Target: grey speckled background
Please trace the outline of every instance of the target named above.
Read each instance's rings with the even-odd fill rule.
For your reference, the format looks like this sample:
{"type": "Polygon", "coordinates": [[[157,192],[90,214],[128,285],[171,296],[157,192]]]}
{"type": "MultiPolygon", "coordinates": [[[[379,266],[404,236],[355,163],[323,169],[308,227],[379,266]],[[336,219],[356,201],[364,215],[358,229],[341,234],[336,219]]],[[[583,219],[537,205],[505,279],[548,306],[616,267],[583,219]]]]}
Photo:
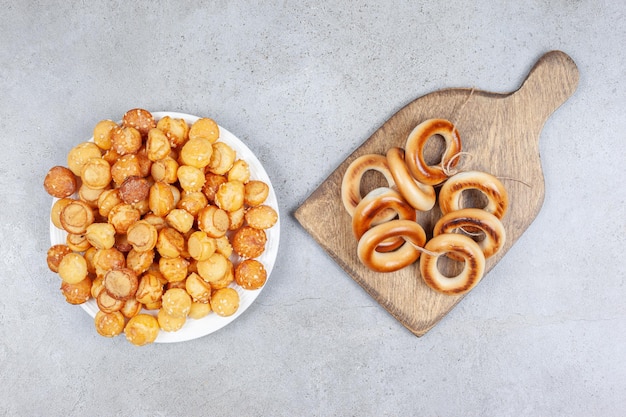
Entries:
{"type": "Polygon", "coordinates": [[[378,416],[417,415],[440,416],[622,416],[626,407],[626,320],[624,251],[626,228],[626,112],[626,3],[614,0],[436,1],[341,2],[306,1],[290,2],[224,1],[134,2],[0,1],[0,129],[3,147],[0,157],[0,277],[0,416],[201,416],[378,416]],[[139,107],[212,116],[247,143],[263,162],[276,188],[283,222],[279,258],[267,287],[249,310],[225,329],[191,342],[135,348],[122,337],[111,340],[97,336],[86,313],[62,301],[58,292],[59,279],[45,267],[50,199],[42,190],[42,180],[49,167],[64,163],[68,149],[90,136],[94,123],[103,118],[119,119],[128,108],[139,107]],[[577,62],[581,76],[578,91],[546,122],[540,144],[546,183],[546,200],[538,218],[503,260],[473,292],[424,338],[415,338],[378,305],[329,258],[291,216],[293,212],[327,175],[386,119],[412,99],[444,87],[472,87],[501,93],[515,90],[536,60],[549,49],[562,49],[577,62]]]}

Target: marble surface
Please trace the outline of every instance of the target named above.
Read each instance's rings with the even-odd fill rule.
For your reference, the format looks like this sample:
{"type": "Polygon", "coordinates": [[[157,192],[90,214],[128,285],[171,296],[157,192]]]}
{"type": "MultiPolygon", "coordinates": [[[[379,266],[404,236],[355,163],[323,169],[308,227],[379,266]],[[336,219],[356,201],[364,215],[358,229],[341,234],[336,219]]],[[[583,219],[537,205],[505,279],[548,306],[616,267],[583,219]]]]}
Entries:
{"type": "Polygon", "coordinates": [[[626,240],[625,139],[626,109],[626,2],[602,0],[532,0],[524,2],[458,1],[318,1],[282,2],[226,1],[131,2],[1,1],[0,6],[0,125],[3,147],[0,157],[0,277],[0,416],[121,416],[377,416],[418,415],[441,416],[621,416],[626,408],[626,339],[625,268],[621,258],[626,240]],[[64,163],[69,148],[89,137],[96,122],[104,118],[118,119],[133,106],[211,116],[246,142],[262,161],[275,186],[282,216],[279,258],[266,288],[244,315],[220,331],[191,342],[134,347],[122,337],[107,339],[97,335],[86,312],[61,300],[58,277],[47,269],[44,255],[49,246],[48,215],[51,202],[41,183],[49,167],[64,163]],[[540,147],[546,182],[546,200],[535,222],[482,283],[422,339],[414,337],[347,276],[296,222],[292,213],[335,167],[392,114],[414,98],[445,87],[470,87],[504,93],[516,90],[538,57],[555,48],[572,56],[580,71],[579,89],[544,125],[540,147]]]}

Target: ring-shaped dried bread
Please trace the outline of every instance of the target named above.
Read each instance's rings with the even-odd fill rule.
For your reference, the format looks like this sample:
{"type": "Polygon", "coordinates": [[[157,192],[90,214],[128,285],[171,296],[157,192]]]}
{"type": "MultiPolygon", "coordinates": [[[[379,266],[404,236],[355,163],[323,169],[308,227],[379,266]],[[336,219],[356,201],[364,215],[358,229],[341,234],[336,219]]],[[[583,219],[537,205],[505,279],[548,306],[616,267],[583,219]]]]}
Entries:
{"type": "Polygon", "coordinates": [[[56,198],[61,198],[68,197],[75,193],[78,187],[78,182],[76,177],[70,169],[62,166],[54,166],[49,170],[44,179],[44,188],[48,194],[56,198]]]}
{"type": "Polygon", "coordinates": [[[434,290],[440,293],[448,295],[458,295],[467,293],[476,286],[483,276],[485,268],[485,258],[481,249],[477,243],[469,237],[461,234],[451,233],[453,234],[441,234],[430,239],[425,246],[426,251],[422,256],[420,260],[420,270],[422,278],[427,285],[434,290]],[[463,258],[464,262],[463,270],[457,275],[453,277],[448,277],[441,273],[438,268],[438,261],[439,257],[449,253],[453,253],[463,258]]]}
{"type": "MultiPolygon", "coordinates": [[[[392,211],[399,219],[416,221],[416,212],[414,208],[410,206],[400,193],[388,187],[380,187],[369,192],[360,202],[357,206],[353,214],[352,221],[352,229],[357,241],[361,238],[366,231],[377,224],[376,219],[380,217],[380,213],[392,211]]],[[[401,236],[396,236],[380,242],[376,249],[377,251],[382,252],[392,251],[403,245],[405,241],[401,236]]]]}
{"type": "Polygon", "coordinates": [[[494,176],[486,172],[474,171],[465,171],[456,174],[449,178],[442,186],[439,195],[439,203],[441,210],[444,215],[453,211],[460,210],[462,201],[461,197],[463,192],[467,190],[479,190],[487,199],[487,204],[483,209],[494,215],[499,219],[502,219],[508,208],[509,201],[507,191],[501,182],[494,176]]]}
{"type": "Polygon", "coordinates": [[[437,185],[442,183],[448,178],[447,169],[458,165],[458,156],[461,151],[461,140],[458,132],[456,128],[450,121],[443,119],[428,119],[421,123],[412,130],[408,136],[405,146],[405,159],[407,167],[414,178],[424,184],[431,185],[437,185]],[[424,150],[429,139],[437,135],[442,136],[446,144],[446,148],[442,155],[441,162],[435,165],[430,165],[425,161],[424,150]]]}
{"type": "MultiPolygon", "coordinates": [[[[395,183],[386,157],[378,154],[367,154],[357,158],[351,162],[343,176],[341,188],[341,194],[342,202],[347,212],[352,216],[356,207],[362,198],[361,191],[361,185],[363,177],[367,171],[376,171],[382,174],[385,178],[389,187],[393,187],[395,183]]],[[[378,220],[385,221],[394,217],[391,211],[388,215],[378,220]]]]}
{"type": "Polygon", "coordinates": [[[424,211],[428,211],[432,209],[436,202],[436,194],[433,185],[423,184],[415,179],[408,170],[405,160],[405,151],[401,148],[393,147],[388,150],[386,155],[391,173],[397,188],[408,203],[417,210],[424,211]]]}
{"type": "Polygon", "coordinates": [[[357,245],[357,254],[361,262],[370,269],[377,272],[390,272],[399,270],[415,262],[420,257],[421,253],[417,247],[422,247],[426,241],[426,235],[424,230],[417,222],[409,220],[392,220],[373,227],[363,234],[357,245]],[[390,238],[398,236],[402,237],[406,241],[402,246],[395,250],[390,252],[378,252],[376,249],[382,242],[390,238]]]}
{"type": "MultiPolygon", "coordinates": [[[[475,208],[467,208],[448,213],[439,219],[435,225],[433,231],[433,236],[449,233],[454,233],[457,229],[464,230],[471,227],[472,233],[476,229],[482,232],[483,239],[477,242],[483,253],[486,259],[498,253],[505,243],[506,239],[506,233],[502,222],[494,215],[484,210],[475,208]]],[[[462,260],[452,253],[449,256],[457,260],[462,260]]]]}

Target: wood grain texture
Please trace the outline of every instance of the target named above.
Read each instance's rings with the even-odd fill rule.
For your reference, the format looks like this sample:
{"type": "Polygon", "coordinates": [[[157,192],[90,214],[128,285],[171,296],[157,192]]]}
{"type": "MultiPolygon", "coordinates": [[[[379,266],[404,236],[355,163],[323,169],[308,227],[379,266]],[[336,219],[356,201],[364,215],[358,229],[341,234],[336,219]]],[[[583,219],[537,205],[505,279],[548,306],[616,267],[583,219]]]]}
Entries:
{"type": "MultiPolygon", "coordinates": [[[[461,162],[462,170],[478,170],[488,172],[500,178],[509,192],[510,208],[503,221],[507,234],[506,244],[497,255],[487,260],[485,276],[506,253],[537,216],[544,199],[544,182],[539,151],[539,136],[547,118],[572,95],[578,85],[578,70],[572,59],[563,52],[551,51],[540,58],[518,90],[509,94],[498,94],[466,88],[442,90],[421,97],[411,102],[395,114],[343,162],[332,173],[307,199],[295,212],[295,217],[305,229],[352,278],[358,283],[382,306],[414,334],[420,337],[439,322],[464,296],[449,296],[436,293],[423,283],[417,263],[400,271],[392,273],[376,273],[363,266],[356,256],[357,241],[352,233],[350,217],[343,208],[340,192],[343,175],[349,164],[359,156],[371,153],[385,154],[391,146],[404,147],[408,134],[415,126],[428,118],[444,118],[454,122],[460,134],[464,152],[468,153],[461,162]]],[[[418,214],[418,221],[431,237],[433,225],[442,213],[436,207],[431,212],[418,214]]],[[[383,184],[375,175],[364,178],[364,191],[383,184]]],[[[436,156],[438,151],[435,145],[429,152],[436,156]]],[[[479,197],[467,196],[468,204],[477,203],[468,200],[479,197]]]]}

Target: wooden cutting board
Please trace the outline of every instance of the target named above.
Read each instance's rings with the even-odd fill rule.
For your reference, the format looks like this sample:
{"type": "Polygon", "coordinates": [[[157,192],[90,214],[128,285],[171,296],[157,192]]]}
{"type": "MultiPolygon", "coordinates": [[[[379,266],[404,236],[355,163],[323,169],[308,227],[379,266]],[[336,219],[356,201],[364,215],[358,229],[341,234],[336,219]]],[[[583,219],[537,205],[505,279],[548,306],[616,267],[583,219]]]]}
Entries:
{"type": "MultiPolygon", "coordinates": [[[[544,182],[538,144],[541,131],[547,118],[574,93],[578,83],[578,70],[572,59],[563,52],[553,50],[540,58],[518,90],[509,94],[499,94],[467,88],[441,90],[416,99],[397,112],[343,162],[332,173],[307,199],[295,212],[295,216],[304,228],[352,278],[359,284],[382,306],[414,334],[421,337],[440,321],[464,297],[443,295],[432,290],[422,282],[417,263],[400,271],[389,273],[376,273],[363,266],[356,256],[357,242],[351,230],[351,219],[343,207],[340,196],[341,183],[345,170],[354,159],[364,154],[376,153],[384,155],[389,148],[396,146],[404,147],[408,134],[417,125],[428,118],[445,118],[455,123],[461,137],[464,154],[460,163],[461,169],[486,171],[500,178],[509,192],[510,208],[503,221],[507,236],[506,244],[497,255],[487,260],[485,276],[506,253],[537,216],[544,199],[544,182]]],[[[418,215],[418,221],[425,229],[429,238],[435,222],[442,215],[436,206],[431,212],[418,215]]],[[[376,175],[365,176],[362,192],[384,184],[376,175]]],[[[430,140],[427,158],[436,158],[444,147],[435,140],[430,140]]],[[[465,204],[480,204],[479,196],[466,195],[465,204]]]]}

